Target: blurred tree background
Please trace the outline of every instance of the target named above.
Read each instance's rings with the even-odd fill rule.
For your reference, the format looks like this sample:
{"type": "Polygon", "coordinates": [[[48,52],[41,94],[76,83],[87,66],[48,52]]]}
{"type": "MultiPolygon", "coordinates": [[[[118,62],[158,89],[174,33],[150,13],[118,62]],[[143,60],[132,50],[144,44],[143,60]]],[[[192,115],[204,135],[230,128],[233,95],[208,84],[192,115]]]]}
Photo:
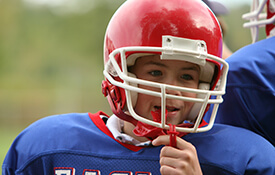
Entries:
{"type": "MultiPolygon", "coordinates": [[[[103,40],[106,27],[109,20],[116,9],[125,0],[41,0],[36,2],[29,0],[0,0],[0,161],[2,162],[5,154],[12,141],[21,130],[36,120],[49,115],[61,113],[80,112],[96,112],[101,109],[111,115],[108,103],[101,93],[101,86],[103,66],[103,40]]],[[[231,13],[224,18],[228,26],[228,30],[225,40],[231,50],[234,51],[251,42],[250,30],[241,28],[244,21],[240,18],[242,14],[249,11],[249,5],[230,9],[231,13]]]]}
{"type": "Polygon", "coordinates": [[[101,86],[103,66],[103,41],[105,30],[109,20],[114,12],[124,0],[66,0],[63,2],[60,0],[49,2],[51,0],[39,3],[29,1],[17,0],[0,0],[0,158],[1,164],[10,144],[16,135],[23,129],[33,122],[45,116],[61,113],[80,112],[95,112],[102,110],[110,114],[110,110],[107,101],[103,96],[101,92],[101,86]]]}

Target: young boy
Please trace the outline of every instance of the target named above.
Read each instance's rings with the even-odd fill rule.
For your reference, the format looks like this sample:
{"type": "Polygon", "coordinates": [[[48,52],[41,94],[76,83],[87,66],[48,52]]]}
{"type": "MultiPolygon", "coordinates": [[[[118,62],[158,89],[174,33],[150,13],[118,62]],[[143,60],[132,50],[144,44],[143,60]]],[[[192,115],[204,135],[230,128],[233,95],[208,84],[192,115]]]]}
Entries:
{"type": "Polygon", "coordinates": [[[247,130],[224,125],[216,125],[212,128],[218,105],[222,102],[221,96],[225,91],[225,85],[228,66],[221,58],[222,42],[221,30],[216,18],[206,5],[200,0],[127,0],[116,12],[110,21],[105,35],[104,46],[104,74],[106,78],[102,84],[102,92],[107,98],[114,114],[110,116],[100,111],[95,114],[88,113],[82,114],[66,114],[48,117],[37,121],[26,129],[16,138],[9,151],[3,164],[3,174],[40,174],[73,175],[77,174],[92,175],[106,174],[115,175],[188,174],[275,174],[275,159],[273,146],[263,138],[247,130]],[[214,104],[212,117],[209,124],[203,121],[203,117],[210,104],[214,104]],[[210,99],[210,95],[215,95],[216,99],[210,99]]]}

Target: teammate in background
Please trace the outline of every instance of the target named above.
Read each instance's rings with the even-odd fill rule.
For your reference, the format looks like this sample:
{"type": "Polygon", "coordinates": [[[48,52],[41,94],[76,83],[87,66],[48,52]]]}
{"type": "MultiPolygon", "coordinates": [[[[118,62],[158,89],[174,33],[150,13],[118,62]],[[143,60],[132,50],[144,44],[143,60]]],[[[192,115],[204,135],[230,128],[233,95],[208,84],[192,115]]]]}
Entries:
{"type": "Polygon", "coordinates": [[[7,154],[2,167],[3,175],[14,174],[42,175],[40,174],[73,175],[79,174],[86,175],[127,175],[131,174],[140,175],[171,174],[175,175],[226,174],[253,174],[266,175],[275,174],[275,151],[273,146],[263,138],[252,132],[244,129],[226,125],[213,125],[217,109],[222,100],[224,92],[228,65],[221,57],[222,51],[222,36],[220,27],[216,18],[209,8],[200,0],[127,0],[116,12],[111,19],[107,28],[104,41],[104,75],[106,79],[102,82],[102,92],[107,98],[114,114],[110,116],[100,111],[96,114],[86,113],[77,113],[52,116],[42,119],[29,126],[16,138],[7,154]],[[209,125],[203,121],[203,116],[210,104],[214,105],[209,125]],[[211,94],[217,98],[210,99],[211,94]],[[215,87],[218,81],[220,86],[215,87]]]}
{"type": "MultiPolygon", "coordinates": [[[[220,24],[222,29],[223,37],[225,37],[228,29],[227,25],[223,18],[223,16],[228,14],[229,12],[228,8],[221,3],[217,1],[213,0],[202,0],[203,2],[209,6],[209,7],[214,13],[217,17],[218,20],[220,24]]],[[[232,53],[232,52],[229,48],[225,42],[223,42],[223,49],[222,58],[225,59],[229,57],[232,53]]]]}
{"type": "Polygon", "coordinates": [[[254,0],[252,5],[251,12],[243,15],[244,19],[250,20],[250,22],[245,22],[244,27],[251,28],[252,40],[253,44],[243,47],[226,60],[230,66],[227,85],[227,93],[224,97],[225,101],[220,107],[218,113],[217,122],[246,128],[255,132],[266,138],[275,146],[275,132],[274,128],[275,122],[275,109],[274,105],[275,101],[275,39],[275,0],[265,0],[261,2],[254,0]],[[267,38],[260,41],[258,41],[258,31],[259,27],[265,27],[267,38]],[[265,10],[266,8],[266,12],[262,12],[265,10]]]}

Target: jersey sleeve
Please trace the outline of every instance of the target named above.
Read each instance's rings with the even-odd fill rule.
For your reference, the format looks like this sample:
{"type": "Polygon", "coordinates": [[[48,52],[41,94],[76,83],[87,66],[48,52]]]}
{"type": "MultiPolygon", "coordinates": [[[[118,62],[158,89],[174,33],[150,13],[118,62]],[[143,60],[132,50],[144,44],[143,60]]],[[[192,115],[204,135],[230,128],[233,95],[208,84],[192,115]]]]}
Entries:
{"type": "Polygon", "coordinates": [[[88,114],[75,114],[68,114],[56,115],[43,118],[35,122],[22,131],[16,138],[13,142],[7,153],[2,166],[2,174],[5,175],[16,174],[16,172],[41,155],[54,150],[64,150],[76,147],[77,148],[82,146],[76,141],[78,141],[77,137],[82,134],[85,138],[85,134],[84,130],[91,121],[88,114]]]}

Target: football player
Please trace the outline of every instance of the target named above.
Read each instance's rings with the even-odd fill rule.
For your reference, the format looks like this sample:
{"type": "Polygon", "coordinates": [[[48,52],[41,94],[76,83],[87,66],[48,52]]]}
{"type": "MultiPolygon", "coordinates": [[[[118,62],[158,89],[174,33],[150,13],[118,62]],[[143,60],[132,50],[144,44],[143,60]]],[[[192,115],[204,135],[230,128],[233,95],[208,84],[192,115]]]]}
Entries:
{"type": "Polygon", "coordinates": [[[102,93],[107,97],[113,113],[110,117],[102,111],[94,114],[88,113],[80,113],[66,114],[47,117],[36,122],[27,128],[16,138],[8,152],[3,164],[3,175],[16,174],[97,175],[140,175],[171,174],[176,175],[197,174],[275,174],[275,164],[274,147],[262,137],[248,130],[227,125],[213,125],[218,107],[222,100],[222,96],[225,92],[225,86],[228,64],[221,58],[222,52],[222,36],[220,26],[215,16],[209,8],[200,0],[127,0],[115,13],[108,24],[104,41],[104,73],[105,79],[102,83],[102,93]],[[213,105],[210,122],[206,123],[202,118],[208,109],[209,105],[213,105]]]}
{"type": "Polygon", "coordinates": [[[275,147],[275,132],[274,128],[275,120],[275,109],[274,105],[275,99],[275,50],[274,46],[275,40],[275,0],[264,0],[260,2],[256,0],[254,0],[252,5],[251,12],[243,15],[243,19],[251,20],[243,25],[251,29],[252,39],[253,44],[243,47],[234,54],[227,60],[230,66],[227,85],[227,94],[224,96],[225,102],[221,105],[218,113],[217,122],[243,127],[253,131],[263,136],[271,142],[275,147]],[[258,41],[258,32],[260,27],[265,27],[266,34],[267,38],[258,41]]]}

